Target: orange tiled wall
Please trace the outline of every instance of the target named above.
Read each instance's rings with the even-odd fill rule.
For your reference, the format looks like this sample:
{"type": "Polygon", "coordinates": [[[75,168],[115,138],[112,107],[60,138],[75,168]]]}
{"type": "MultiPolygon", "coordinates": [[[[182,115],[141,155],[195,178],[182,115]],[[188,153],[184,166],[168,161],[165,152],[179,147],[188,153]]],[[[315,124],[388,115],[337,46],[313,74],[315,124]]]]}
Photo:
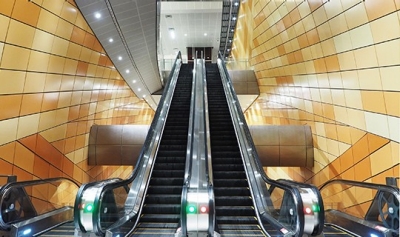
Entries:
{"type": "Polygon", "coordinates": [[[91,124],[149,124],[154,114],[152,110],[132,92],[115,68],[76,7],[73,0],[8,0],[0,2],[0,144],[0,174],[15,174],[21,180],[63,176],[71,178],[80,183],[111,177],[126,177],[133,168],[112,166],[93,167],[87,165],[87,154],[88,134],[91,124]],[[136,104],[135,109],[127,105],[136,104]]]}
{"type": "Polygon", "coordinates": [[[309,124],[312,128],[314,142],[315,162],[313,168],[265,168],[268,174],[275,178],[291,177],[296,180],[310,182],[319,185],[333,178],[340,178],[383,183],[386,176],[399,176],[400,106],[400,0],[307,0],[248,0],[242,2],[233,46],[232,55],[235,60],[249,60],[251,66],[255,71],[261,93],[260,97],[245,114],[249,124],[309,124]]]}

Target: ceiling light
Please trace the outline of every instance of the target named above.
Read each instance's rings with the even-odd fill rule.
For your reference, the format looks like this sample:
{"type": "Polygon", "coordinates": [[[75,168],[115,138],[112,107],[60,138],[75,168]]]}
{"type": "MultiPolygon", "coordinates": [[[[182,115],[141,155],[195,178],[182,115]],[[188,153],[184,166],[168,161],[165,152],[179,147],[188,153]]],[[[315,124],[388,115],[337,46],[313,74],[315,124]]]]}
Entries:
{"type": "Polygon", "coordinates": [[[109,38],[109,41],[110,43],[113,42],[113,38],[109,38]]]}
{"type": "Polygon", "coordinates": [[[141,96],[144,98],[147,96],[145,95],[141,96]]]}
{"type": "Polygon", "coordinates": [[[174,39],[175,39],[175,33],[174,28],[169,28],[168,30],[171,38],[174,39]]]}
{"type": "Polygon", "coordinates": [[[240,4],[237,2],[235,2],[234,5],[237,6],[240,4]]]}
{"type": "Polygon", "coordinates": [[[187,34],[184,34],[184,36],[187,36],[187,34]]]}
{"type": "Polygon", "coordinates": [[[204,36],[207,36],[207,33],[204,33],[204,36]]]}
{"type": "Polygon", "coordinates": [[[134,83],[136,83],[136,80],[131,81],[134,83]]]}
{"type": "Polygon", "coordinates": [[[123,59],[121,55],[120,57],[119,55],[118,60],[122,60],[123,59]]]}
{"type": "Polygon", "coordinates": [[[234,32],[234,29],[231,29],[231,32],[234,32]]]}
{"type": "Polygon", "coordinates": [[[99,19],[101,16],[101,14],[97,12],[94,14],[95,18],[99,19]]]}
{"type": "Polygon", "coordinates": [[[128,69],[124,72],[129,73],[130,73],[130,70],[128,69]]]}
{"type": "Polygon", "coordinates": [[[238,18],[234,17],[233,16],[232,20],[236,20],[238,18]]]}
{"type": "Polygon", "coordinates": [[[141,90],[141,88],[138,88],[139,93],[141,90]]]}

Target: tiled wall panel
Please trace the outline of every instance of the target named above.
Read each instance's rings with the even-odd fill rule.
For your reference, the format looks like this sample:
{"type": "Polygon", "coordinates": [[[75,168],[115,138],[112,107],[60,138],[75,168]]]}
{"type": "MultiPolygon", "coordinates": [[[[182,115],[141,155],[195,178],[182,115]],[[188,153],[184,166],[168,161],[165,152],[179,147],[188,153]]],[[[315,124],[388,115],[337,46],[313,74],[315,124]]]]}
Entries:
{"type": "Polygon", "coordinates": [[[256,74],[261,95],[245,115],[249,124],[271,124],[278,125],[295,124],[310,125],[313,131],[315,162],[313,168],[264,168],[272,178],[291,178],[320,185],[333,177],[384,183],[387,176],[399,176],[400,108],[400,19],[399,2],[395,0],[382,1],[378,0],[352,1],[346,0],[296,0],[292,1],[274,0],[249,0],[242,2],[237,25],[242,27],[236,30],[232,54],[233,59],[239,61],[249,61],[256,74]],[[253,38],[247,44],[243,44],[245,37],[253,38]]]}
{"type": "Polygon", "coordinates": [[[138,98],[131,90],[117,71],[78,10],[73,0],[31,0],[9,0],[0,2],[0,131],[0,174],[16,174],[20,180],[65,176],[71,178],[80,183],[112,177],[126,177],[133,167],[101,166],[87,166],[88,133],[92,124],[149,124],[154,114],[147,104],[138,98]]]}

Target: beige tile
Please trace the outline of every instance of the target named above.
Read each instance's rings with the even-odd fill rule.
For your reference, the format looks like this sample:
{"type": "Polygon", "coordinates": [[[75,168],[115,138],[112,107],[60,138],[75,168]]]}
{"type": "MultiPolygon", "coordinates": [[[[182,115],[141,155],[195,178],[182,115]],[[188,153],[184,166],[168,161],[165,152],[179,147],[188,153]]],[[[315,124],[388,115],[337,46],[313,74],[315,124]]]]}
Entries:
{"type": "Polygon", "coordinates": [[[396,142],[400,142],[400,119],[397,117],[392,116],[388,116],[389,135],[389,138],[394,141],[396,142]]]}
{"type": "Polygon", "coordinates": [[[347,22],[345,17],[344,14],[341,14],[334,18],[329,21],[329,23],[332,33],[334,36],[342,33],[348,30],[347,22]]]}
{"type": "Polygon", "coordinates": [[[343,90],[337,89],[331,89],[332,98],[333,104],[338,105],[344,106],[346,105],[345,102],[345,98],[343,90]]]}
{"type": "Polygon", "coordinates": [[[24,93],[28,93],[43,92],[45,84],[45,75],[42,73],[27,73],[26,76],[25,84],[23,90],[24,93]]]}
{"type": "Polygon", "coordinates": [[[49,53],[51,52],[54,36],[46,32],[36,29],[32,47],[32,49],[33,49],[49,53]]]}
{"type": "Polygon", "coordinates": [[[360,87],[359,82],[358,75],[356,71],[343,71],[342,73],[341,71],[341,75],[343,86],[344,88],[351,89],[359,89],[360,87]]]}
{"type": "Polygon", "coordinates": [[[29,58],[30,50],[19,47],[6,44],[4,47],[4,49],[1,64],[0,64],[2,68],[10,69],[25,70],[26,70],[29,58]]]}
{"type": "Polygon", "coordinates": [[[371,28],[373,37],[375,43],[377,43],[393,39],[400,37],[400,24],[395,24],[395,22],[399,22],[399,19],[396,13],[393,13],[388,15],[371,22],[370,23],[371,28]]]}
{"type": "Polygon", "coordinates": [[[0,70],[0,78],[2,85],[0,88],[0,94],[11,94],[22,93],[24,88],[24,84],[26,73],[24,72],[8,70],[0,70]]]}
{"type": "Polygon", "coordinates": [[[362,99],[361,94],[359,90],[344,90],[345,95],[346,105],[348,107],[359,109],[363,109],[362,99]]]}
{"type": "Polygon", "coordinates": [[[381,90],[382,88],[381,78],[378,67],[373,69],[359,70],[357,71],[359,79],[359,84],[361,89],[377,90],[381,90]]]}
{"type": "Polygon", "coordinates": [[[75,59],[79,60],[78,59],[82,49],[82,46],[79,45],[72,42],[69,42],[69,44],[67,52],[67,57],[75,59]]]}
{"type": "Polygon", "coordinates": [[[65,58],[57,56],[51,55],[49,61],[48,72],[55,73],[59,73],[63,71],[65,62],[65,58]]]}
{"type": "Polygon", "coordinates": [[[357,68],[365,68],[376,67],[379,65],[378,64],[375,47],[374,46],[370,46],[368,47],[362,48],[354,51],[354,53],[356,61],[357,68]]]}
{"type": "Polygon", "coordinates": [[[347,108],[347,112],[349,120],[348,119],[348,124],[353,127],[355,127],[362,130],[365,130],[366,128],[365,114],[364,113],[362,110],[353,109],[351,108],[347,108]]]}
{"type": "Polygon", "coordinates": [[[379,66],[398,65],[400,64],[400,39],[396,39],[391,41],[375,45],[376,52],[378,59],[379,66]]]}
{"type": "Polygon", "coordinates": [[[19,22],[14,20],[11,20],[9,26],[6,42],[10,44],[12,44],[29,48],[31,48],[35,31],[34,28],[28,25],[19,22]]]}
{"type": "Polygon", "coordinates": [[[45,113],[40,113],[39,126],[38,128],[39,132],[53,127],[57,124],[55,124],[56,118],[56,110],[52,110],[54,111],[43,112],[45,113]]]}
{"type": "Polygon", "coordinates": [[[370,45],[374,44],[373,43],[373,39],[371,30],[369,24],[364,24],[364,25],[357,27],[352,30],[349,31],[352,43],[353,49],[358,48],[370,45]]]}
{"type": "Polygon", "coordinates": [[[386,110],[384,96],[382,91],[361,91],[362,100],[363,102],[363,106],[364,110],[386,114],[386,110]]]}
{"type": "Polygon", "coordinates": [[[10,21],[10,18],[6,17],[7,16],[0,15],[0,41],[3,41],[4,42],[6,38],[7,33],[10,21]]]}
{"type": "Polygon", "coordinates": [[[3,51],[4,47],[4,43],[0,43],[0,60],[1,62],[1,58],[3,51]]]}
{"type": "Polygon", "coordinates": [[[400,91],[400,84],[397,79],[400,74],[400,66],[396,66],[392,67],[383,67],[379,68],[381,78],[382,82],[382,86],[383,90],[389,90],[396,91],[400,91]]]}
{"type": "Polygon", "coordinates": [[[60,19],[58,23],[56,31],[56,35],[67,40],[69,40],[71,37],[73,30],[74,26],[70,23],[62,19],[60,19]]]}
{"type": "Polygon", "coordinates": [[[13,118],[15,119],[11,119],[0,121],[0,131],[2,131],[0,134],[0,145],[2,145],[10,142],[16,140],[17,130],[18,122],[19,118],[13,118]]]}
{"type": "Polygon", "coordinates": [[[63,5],[65,1],[61,0],[56,0],[52,1],[44,1],[42,5],[42,7],[48,10],[54,14],[58,16],[62,13],[61,12],[63,5]]]}
{"type": "Polygon", "coordinates": [[[324,4],[325,11],[328,18],[329,19],[343,12],[343,8],[341,2],[342,1],[331,1],[333,2],[329,2],[329,4],[324,4]]]}
{"type": "Polygon", "coordinates": [[[31,71],[41,72],[45,72],[47,71],[50,55],[46,53],[44,53],[37,51],[31,51],[31,52],[28,65],[28,70],[31,71]]]}
{"type": "Polygon", "coordinates": [[[340,68],[342,70],[349,70],[357,68],[355,59],[354,52],[352,51],[348,51],[348,52],[337,54],[340,68]]]}
{"type": "Polygon", "coordinates": [[[32,114],[34,115],[23,116],[19,118],[19,121],[17,131],[17,139],[18,139],[37,133],[38,131],[39,117],[41,116],[38,114],[32,114]]]}
{"type": "Polygon", "coordinates": [[[336,54],[336,50],[334,41],[333,39],[330,39],[326,40],[322,42],[321,43],[322,49],[324,56],[328,56],[331,55],[336,54]]]}
{"type": "Polygon", "coordinates": [[[400,93],[398,92],[384,92],[384,96],[387,114],[390,115],[400,117],[400,93]]]}
{"type": "Polygon", "coordinates": [[[337,53],[339,53],[347,51],[353,49],[353,48],[351,40],[350,33],[348,32],[346,32],[336,36],[333,38],[335,46],[337,53]]]}
{"type": "Polygon", "coordinates": [[[54,54],[65,57],[67,54],[68,47],[69,43],[70,42],[66,40],[58,37],[54,37],[54,39],[52,47],[51,53],[54,54]]]}
{"type": "Polygon", "coordinates": [[[59,19],[57,16],[47,11],[41,9],[37,25],[37,28],[43,31],[49,32],[50,34],[54,34],[56,31],[57,26],[59,19]]]}
{"type": "Polygon", "coordinates": [[[368,19],[366,10],[364,6],[364,4],[357,4],[357,5],[349,9],[344,13],[346,18],[349,29],[352,29],[357,27],[368,22],[368,19]]]}
{"type": "Polygon", "coordinates": [[[375,175],[386,170],[392,166],[393,166],[393,162],[391,158],[392,151],[391,150],[391,146],[388,144],[386,145],[370,155],[372,176],[373,175],[375,175]]]}
{"type": "Polygon", "coordinates": [[[365,118],[367,129],[367,131],[386,138],[390,138],[389,128],[388,121],[388,117],[389,116],[376,113],[368,112],[364,112],[365,114],[365,118]],[[376,125],[379,124],[379,126],[376,125]]]}

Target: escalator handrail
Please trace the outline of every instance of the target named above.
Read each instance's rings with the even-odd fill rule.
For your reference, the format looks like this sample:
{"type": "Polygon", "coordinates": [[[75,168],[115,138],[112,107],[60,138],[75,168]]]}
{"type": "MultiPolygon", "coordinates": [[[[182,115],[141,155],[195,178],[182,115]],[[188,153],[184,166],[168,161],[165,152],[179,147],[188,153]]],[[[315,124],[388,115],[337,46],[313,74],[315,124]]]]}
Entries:
{"type": "Polygon", "coordinates": [[[400,196],[399,191],[400,189],[396,187],[388,185],[365,182],[356,181],[352,180],[338,179],[333,179],[335,180],[330,180],[324,183],[319,189],[321,191],[326,187],[332,184],[336,183],[354,186],[371,189],[375,189],[380,191],[387,192],[393,194],[400,202],[400,196]]]}
{"type": "MultiPolygon", "coordinates": [[[[205,175],[207,183],[207,193],[209,197],[208,204],[209,208],[208,209],[209,220],[208,227],[208,235],[213,237],[215,222],[215,208],[213,186],[212,163],[211,157],[210,136],[208,114],[207,88],[204,62],[203,55],[201,55],[200,59],[197,58],[197,51],[196,54],[196,59],[194,60],[194,64],[192,86],[192,94],[191,99],[188,135],[187,152],[185,169],[184,182],[182,191],[181,206],[181,229],[183,237],[187,235],[187,221],[185,208],[187,204],[187,196],[192,176],[192,165],[193,167],[192,157],[193,153],[204,152],[205,158],[205,174],[198,174],[201,175],[205,175]],[[195,118],[196,112],[199,108],[196,107],[196,100],[199,96],[201,100],[202,112],[203,110],[202,116],[203,126],[205,131],[199,131],[195,127],[195,120],[200,118],[195,118]],[[204,140],[205,150],[195,151],[193,145],[195,137],[199,137],[199,133],[203,132],[205,135],[204,140]],[[197,60],[201,60],[202,78],[197,78],[197,60]],[[203,88],[197,88],[197,80],[202,80],[203,88]]],[[[196,180],[202,180],[198,176],[196,180]]]]}
{"type": "MultiPolygon", "coordinates": [[[[17,187],[18,188],[22,187],[23,188],[27,186],[38,185],[46,184],[65,180],[76,185],[77,189],[79,187],[79,183],[74,180],[70,178],[66,177],[54,177],[56,178],[51,178],[35,180],[19,181],[7,183],[0,188],[0,206],[3,207],[2,202],[3,204],[5,194],[10,190],[17,187]]],[[[11,227],[11,225],[4,222],[4,221],[1,214],[2,213],[0,210],[0,228],[3,229],[7,229],[11,227]]]]}
{"type": "MultiPolygon", "coordinates": [[[[134,169],[130,176],[126,179],[113,182],[106,182],[100,181],[93,184],[87,184],[85,188],[91,187],[97,184],[99,185],[99,189],[94,200],[94,207],[99,207],[102,198],[107,191],[126,186],[133,182],[144,165],[145,155],[152,150],[158,150],[158,147],[165,124],[166,120],[164,117],[160,116],[162,112],[164,112],[166,118],[170,106],[166,107],[166,111],[162,111],[165,103],[170,104],[172,99],[172,95],[176,85],[170,85],[177,80],[177,76],[175,72],[181,64],[182,61],[181,52],[179,51],[176,57],[163,94],[162,95],[153,120],[150,127],[143,146],[140,153],[134,169]],[[155,129],[157,126],[161,127],[159,130],[155,129]],[[154,144],[155,147],[150,147],[150,144],[154,144]],[[103,182],[103,185],[100,184],[103,182]]],[[[100,225],[100,212],[93,212],[93,221],[94,233],[102,235],[104,233],[100,225]]],[[[75,226],[79,228],[82,232],[86,232],[80,222],[78,207],[79,203],[75,202],[74,216],[75,226]]],[[[127,218],[122,218],[117,222],[119,223],[123,221],[128,221],[127,218]]],[[[83,188],[77,197],[78,198],[82,198],[83,188]]],[[[142,197],[140,208],[143,203],[144,197],[142,197]]],[[[154,157],[145,157],[150,159],[154,160],[154,157]]],[[[144,180],[143,182],[148,182],[148,180],[144,180]]],[[[153,166],[154,162],[152,162],[153,166]]]]}
{"type": "MultiPolygon", "coordinates": [[[[256,161],[256,168],[264,181],[269,184],[280,188],[290,193],[294,199],[297,211],[297,216],[300,223],[296,226],[296,236],[303,236],[304,219],[304,215],[299,214],[303,212],[303,206],[300,193],[298,189],[293,187],[290,185],[271,179],[266,175],[264,171],[257,163],[259,160],[254,143],[251,137],[249,129],[243,113],[237,112],[241,110],[237,96],[232,85],[232,82],[226,67],[222,56],[219,51],[219,58],[222,62],[221,64],[226,78],[228,82],[227,84],[229,91],[224,93],[229,96],[236,102],[234,106],[236,107],[236,111],[231,111],[231,113],[235,113],[234,117],[235,116],[240,119],[243,124],[242,128],[246,141],[248,147],[244,148],[249,155],[253,157],[252,161],[256,161]]],[[[263,228],[264,233],[268,234],[263,225],[259,225],[263,228]]],[[[241,132],[236,130],[235,122],[234,121],[235,133],[241,132]]],[[[256,211],[257,216],[259,211],[256,211]]],[[[243,148],[241,148],[242,153],[243,152],[243,148]]],[[[252,194],[253,190],[250,189],[252,194]]]]}
{"type": "Polygon", "coordinates": [[[196,68],[196,60],[195,58],[193,65],[192,82],[191,93],[190,106],[189,117],[188,132],[187,147],[185,163],[185,168],[183,184],[182,190],[181,201],[181,227],[182,235],[185,236],[187,235],[187,223],[186,212],[185,208],[187,205],[187,196],[191,177],[192,163],[193,142],[194,124],[194,114],[196,109],[195,106],[195,97],[197,93],[195,88],[196,68]]]}
{"type": "Polygon", "coordinates": [[[208,236],[214,236],[215,228],[215,217],[216,219],[215,210],[215,198],[214,191],[213,168],[212,164],[211,145],[211,140],[210,125],[209,118],[208,97],[207,82],[205,65],[203,62],[203,75],[204,87],[203,91],[204,97],[204,111],[205,121],[204,119],[206,134],[206,149],[207,157],[206,161],[207,163],[206,168],[206,172],[208,184],[209,206],[209,223],[208,236]]]}

